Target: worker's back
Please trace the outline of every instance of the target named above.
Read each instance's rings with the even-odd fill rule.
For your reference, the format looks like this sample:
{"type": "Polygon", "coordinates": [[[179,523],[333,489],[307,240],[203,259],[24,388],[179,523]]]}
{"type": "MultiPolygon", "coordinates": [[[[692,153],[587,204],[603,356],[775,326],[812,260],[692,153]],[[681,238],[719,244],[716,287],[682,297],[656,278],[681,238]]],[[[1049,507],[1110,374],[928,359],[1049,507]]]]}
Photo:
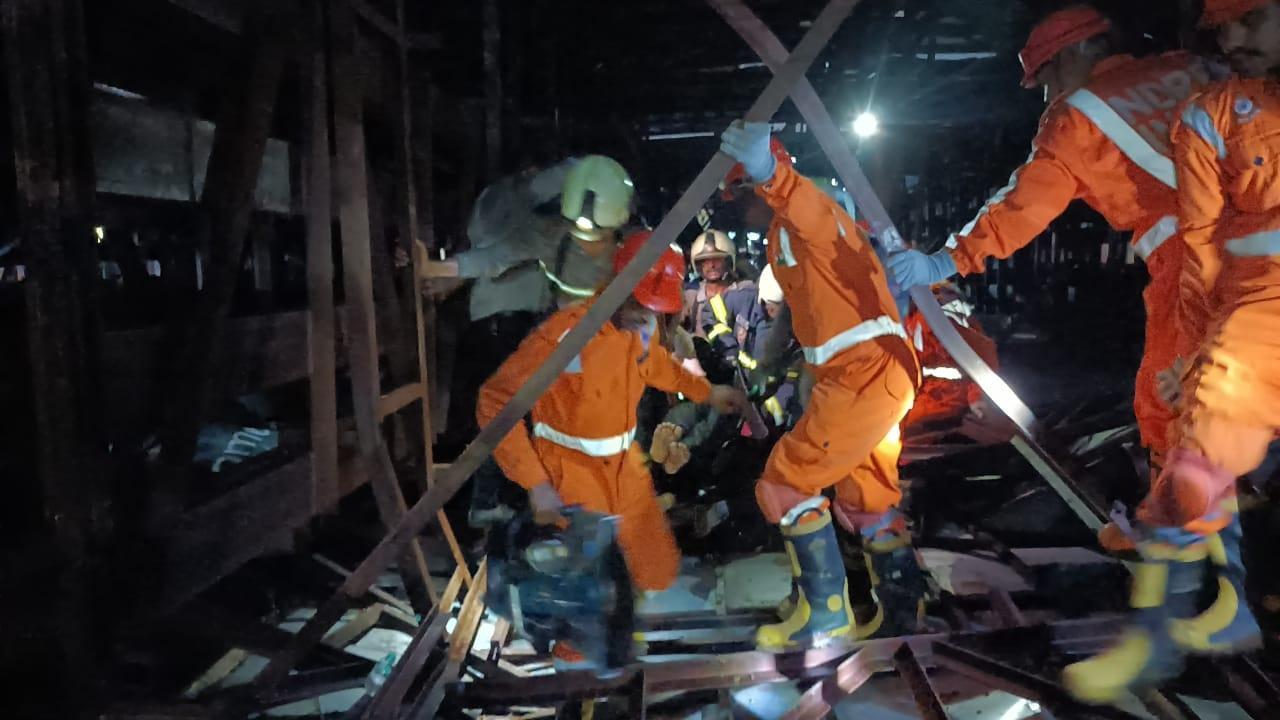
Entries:
{"type": "Polygon", "coordinates": [[[1182,105],[1192,94],[1208,86],[1221,72],[1204,59],[1182,51],[1141,58],[1118,54],[1100,62],[1086,87],[1057,100],[1046,114],[1038,142],[1068,168],[1080,184],[1079,196],[1105,217],[1114,229],[1134,231],[1135,250],[1145,258],[1175,231],[1172,223],[1177,211],[1169,135],[1182,105]],[[1148,235],[1165,217],[1170,218],[1165,228],[1148,235]]]}

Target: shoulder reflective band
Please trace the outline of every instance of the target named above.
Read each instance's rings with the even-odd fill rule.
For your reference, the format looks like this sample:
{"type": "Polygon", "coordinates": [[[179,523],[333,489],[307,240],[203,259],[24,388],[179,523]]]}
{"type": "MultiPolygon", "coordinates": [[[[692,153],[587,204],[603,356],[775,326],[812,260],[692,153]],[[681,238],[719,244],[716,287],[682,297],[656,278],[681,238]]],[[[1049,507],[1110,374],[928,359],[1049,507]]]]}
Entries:
{"type": "Polygon", "coordinates": [[[536,423],[533,429],[533,435],[569,449],[574,450],[593,457],[608,457],[620,454],[626,451],[632,443],[636,432],[635,427],[619,435],[602,438],[585,438],[566,434],[552,428],[544,423],[536,423]]]}
{"type": "Polygon", "coordinates": [[[1134,251],[1145,261],[1169,239],[1178,232],[1178,218],[1174,216],[1164,216],[1134,243],[1134,251]]]}
{"type": "Polygon", "coordinates": [[[729,319],[729,314],[721,293],[709,298],[708,303],[717,322],[717,323],[708,334],[708,340],[713,340],[732,331],[728,323],[729,319]]]}
{"type": "Polygon", "coordinates": [[[1280,255],[1280,231],[1274,230],[1260,232],[1225,242],[1225,248],[1230,254],[1239,257],[1260,257],[1280,255]]]}
{"type": "Polygon", "coordinates": [[[1081,89],[1069,96],[1066,102],[1084,115],[1133,162],[1150,175],[1171,188],[1177,188],[1176,177],[1172,160],[1157,151],[1109,105],[1095,94],[1087,89],[1081,89]]]}
{"type": "Polygon", "coordinates": [[[581,288],[569,285],[561,280],[556,274],[552,272],[544,262],[540,260],[539,265],[546,277],[562,292],[573,297],[586,298],[592,297],[596,294],[595,289],[581,288]]]}
{"type": "Polygon", "coordinates": [[[904,327],[889,316],[882,316],[865,322],[838,334],[818,347],[803,347],[804,358],[811,364],[818,366],[824,365],[841,352],[861,343],[881,337],[893,335],[906,339],[907,335],[904,327]]]}

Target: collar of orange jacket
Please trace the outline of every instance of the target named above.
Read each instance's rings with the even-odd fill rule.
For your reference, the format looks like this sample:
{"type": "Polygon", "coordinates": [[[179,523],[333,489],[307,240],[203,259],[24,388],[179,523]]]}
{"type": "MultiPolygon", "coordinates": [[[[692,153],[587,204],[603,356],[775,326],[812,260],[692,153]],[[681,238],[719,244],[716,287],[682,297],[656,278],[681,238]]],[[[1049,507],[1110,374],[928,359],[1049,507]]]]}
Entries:
{"type": "Polygon", "coordinates": [[[1129,54],[1116,54],[1103,59],[1096,64],[1090,75],[1091,79],[1097,78],[1135,61],[1135,57],[1129,54]]]}

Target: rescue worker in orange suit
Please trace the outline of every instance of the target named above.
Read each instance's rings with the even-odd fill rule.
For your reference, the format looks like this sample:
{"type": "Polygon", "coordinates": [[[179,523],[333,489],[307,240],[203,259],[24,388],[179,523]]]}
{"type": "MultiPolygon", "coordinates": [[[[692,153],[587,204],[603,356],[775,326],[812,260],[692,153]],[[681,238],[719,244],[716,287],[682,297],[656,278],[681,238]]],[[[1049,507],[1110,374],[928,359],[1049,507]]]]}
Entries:
{"type": "MultiPolygon", "coordinates": [[[[757,629],[757,648],[773,652],[852,640],[905,625],[907,633],[916,630],[922,615],[919,596],[906,608],[882,596],[876,619],[859,629],[850,606],[848,582],[832,518],[863,539],[872,560],[872,582],[882,589],[917,586],[922,576],[904,520],[896,508],[902,496],[898,485],[897,462],[901,447],[897,426],[912,404],[920,373],[872,243],[840,206],[792,167],[789,154],[770,134],[769,124],[736,122],[723,134],[721,150],[738,161],[756,189],[740,201],[762,201],[773,216],[767,234],[768,262],[787,300],[791,329],[816,380],[804,414],[794,428],[777,442],[756,485],[756,499],[767,520],[780,526],[792,567],[793,589],[783,621],[757,629]],[[834,487],[835,501],[828,500],[822,492],[834,487]]],[[[777,376],[777,368],[760,367],[755,377],[777,376]]],[[[758,204],[748,207],[747,217],[760,212],[758,204]]]]}
{"type": "MultiPolygon", "coordinates": [[[[553,518],[565,504],[620,516],[619,543],[635,587],[640,590],[665,590],[677,576],[680,554],[656,499],[642,450],[634,444],[637,405],[646,386],[684,395],[728,414],[746,406],[745,393],[727,386],[715,386],[686,370],[656,339],[660,314],[680,313],[684,263],[683,253],[670,248],[635,288],[632,295],[532,407],[529,421],[514,428],[495,449],[495,458],[507,477],[526,489],[536,518],[553,518]]],[[[491,422],[589,309],[593,300],[558,311],[536,329],[481,388],[476,416],[482,427],[491,422]]],[[[652,234],[646,230],[630,234],[614,256],[615,273],[633,258],[652,234]]],[[[571,649],[557,648],[557,657],[573,662],[575,654],[571,649]]]]}
{"type": "MultiPolygon", "coordinates": [[[[948,240],[947,248],[931,255],[912,250],[893,255],[886,264],[901,288],[935,283],[956,274],[967,275],[984,272],[988,258],[1006,258],[1032,242],[1074,199],[1084,200],[1117,229],[1131,231],[1134,252],[1146,261],[1150,281],[1143,294],[1147,317],[1143,358],[1136,377],[1134,407],[1143,445],[1148,448],[1154,468],[1159,466],[1169,448],[1168,428],[1174,414],[1158,393],[1156,375],[1173,364],[1177,331],[1174,324],[1182,250],[1178,231],[1175,183],[1168,139],[1179,105],[1194,92],[1207,86],[1220,72],[1203,59],[1181,51],[1141,59],[1113,52],[1110,21],[1089,6],[1072,6],[1049,15],[1034,28],[1021,55],[1025,87],[1043,86],[1048,103],[1028,160],[981,209],[976,218],[948,240]]],[[[1132,546],[1112,525],[1099,536],[1104,546],[1114,549],[1132,546]]]]}
{"type": "Polygon", "coordinates": [[[1109,703],[1130,686],[1154,685],[1181,672],[1183,654],[1235,652],[1259,646],[1262,635],[1245,599],[1240,527],[1235,499],[1236,480],[1259,467],[1280,423],[1280,197],[1280,0],[1206,0],[1201,24],[1217,29],[1219,44],[1239,76],[1214,85],[1186,103],[1172,137],[1178,184],[1179,218],[1187,247],[1178,317],[1203,339],[1191,360],[1175,434],[1176,445],[1137,515],[1144,531],[1143,564],[1135,571],[1131,623],[1111,650],[1066,669],[1066,687],[1083,700],[1109,703]],[[1216,572],[1218,596],[1207,610],[1193,617],[1207,559],[1216,572]]]}
{"type": "Polygon", "coordinates": [[[697,236],[691,248],[690,263],[700,282],[685,291],[686,328],[697,337],[710,344],[712,358],[699,358],[706,362],[706,369],[714,375],[718,371],[731,371],[740,366],[748,368],[754,364],[742,341],[757,313],[755,283],[737,277],[736,248],[728,236],[719,230],[709,230],[697,236]]]}
{"type": "MultiPolygon", "coordinates": [[[[983,402],[984,395],[976,383],[964,376],[928,326],[918,309],[913,308],[904,321],[904,326],[918,356],[922,369],[922,382],[914,405],[903,422],[904,432],[909,428],[942,420],[958,420],[983,402]]],[[[994,369],[999,369],[994,342],[983,333],[980,324],[971,317],[972,309],[958,289],[950,283],[941,283],[933,289],[939,304],[953,326],[976,352],[994,369]]]]}

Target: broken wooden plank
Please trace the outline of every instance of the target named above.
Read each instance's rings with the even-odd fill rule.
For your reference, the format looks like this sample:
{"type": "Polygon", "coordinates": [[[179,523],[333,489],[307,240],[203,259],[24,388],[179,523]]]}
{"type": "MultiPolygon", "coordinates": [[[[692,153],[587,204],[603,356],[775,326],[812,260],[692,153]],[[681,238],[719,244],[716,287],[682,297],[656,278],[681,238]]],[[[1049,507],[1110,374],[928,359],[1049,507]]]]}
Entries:
{"type": "MultiPolygon", "coordinates": [[[[397,598],[376,586],[371,586],[369,594],[396,609],[406,616],[411,623],[415,623],[413,608],[406,602],[397,598]]],[[[344,578],[350,577],[350,571],[337,563],[319,554],[313,554],[312,558],[321,565],[333,571],[344,578]]]]}

